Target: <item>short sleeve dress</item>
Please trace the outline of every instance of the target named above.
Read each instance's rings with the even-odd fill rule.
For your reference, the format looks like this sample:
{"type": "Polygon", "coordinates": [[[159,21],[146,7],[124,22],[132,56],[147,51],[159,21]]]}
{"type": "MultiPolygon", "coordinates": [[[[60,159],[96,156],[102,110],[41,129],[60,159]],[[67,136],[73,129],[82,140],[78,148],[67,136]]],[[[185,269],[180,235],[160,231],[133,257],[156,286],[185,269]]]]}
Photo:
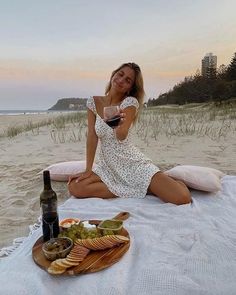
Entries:
{"type": "MultiPolygon", "coordinates": [[[[93,172],[97,174],[106,185],[111,192],[117,196],[123,198],[143,198],[146,196],[149,185],[154,174],[161,170],[153,164],[151,160],[142,153],[134,146],[132,144],[130,140],[130,130],[126,140],[120,141],[116,138],[114,130],[106,124],[104,120],[97,114],[95,102],[93,97],[90,97],[87,101],[87,107],[96,115],[95,130],[100,142],[100,149],[97,164],[95,168],[93,168],[93,172]]],[[[139,104],[136,98],[132,97],[126,97],[120,105],[121,110],[133,105],[138,112],[139,104]]]]}

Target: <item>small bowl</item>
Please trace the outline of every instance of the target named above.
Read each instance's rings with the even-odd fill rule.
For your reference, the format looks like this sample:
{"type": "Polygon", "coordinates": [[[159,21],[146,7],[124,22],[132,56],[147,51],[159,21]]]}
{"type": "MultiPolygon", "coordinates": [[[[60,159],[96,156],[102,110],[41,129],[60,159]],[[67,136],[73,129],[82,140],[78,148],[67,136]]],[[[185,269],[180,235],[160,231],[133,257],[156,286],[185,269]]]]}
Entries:
{"type": "Polygon", "coordinates": [[[67,229],[65,228],[69,228],[74,224],[79,224],[80,220],[81,219],[75,218],[67,218],[65,219],[64,219],[60,221],[60,225],[61,227],[67,229]]]}
{"type": "Polygon", "coordinates": [[[102,233],[103,235],[107,235],[118,234],[120,233],[123,227],[123,222],[120,220],[110,219],[106,219],[108,220],[103,220],[102,223],[101,221],[97,227],[102,233]]]}
{"type": "Polygon", "coordinates": [[[55,260],[59,258],[64,258],[68,255],[71,250],[73,246],[73,242],[70,238],[64,237],[60,237],[62,238],[55,238],[51,239],[43,244],[42,249],[43,252],[46,258],[51,261],[55,260]]]}

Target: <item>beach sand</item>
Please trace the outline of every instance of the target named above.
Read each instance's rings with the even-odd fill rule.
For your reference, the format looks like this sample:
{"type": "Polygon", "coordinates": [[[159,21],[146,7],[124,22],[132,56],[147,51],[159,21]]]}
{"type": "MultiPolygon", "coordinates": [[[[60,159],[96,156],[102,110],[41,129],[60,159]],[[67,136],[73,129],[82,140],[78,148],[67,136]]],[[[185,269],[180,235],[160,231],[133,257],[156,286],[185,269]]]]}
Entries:
{"type": "MultiPolygon", "coordinates": [[[[23,132],[12,138],[1,136],[0,141],[0,177],[1,181],[0,192],[0,233],[1,237],[0,248],[11,244],[14,238],[29,235],[29,225],[35,223],[40,215],[39,196],[43,188],[42,175],[38,174],[41,170],[54,163],[66,161],[85,160],[86,134],[86,127],[81,128],[72,123],[61,130],[55,129],[54,125],[41,127],[37,130],[23,132]]],[[[170,119],[163,124],[163,120],[158,123],[163,125],[160,133],[154,133],[159,128],[147,122],[145,128],[140,121],[133,129],[133,143],[157,165],[164,170],[180,164],[206,166],[218,169],[228,174],[236,175],[236,144],[235,140],[236,126],[235,118],[223,122],[227,125],[222,125],[222,121],[217,118],[209,123],[212,129],[212,133],[205,131],[191,134],[191,132],[178,132],[174,134],[169,134],[170,124],[181,115],[174,112],[168,115],[170,119]],[[219,128],[226,128],[218,138],[215,134],[219,128]]],[[[30,121],[34,123],[39,122],[56,114],[49,114],[9,116],[0,116],[1,133],[11,126],[19,125],[30,121]]],[[[69,198],[66,183],[53,182],[52,185],[58,196],[59,205],[69,198]]],[[[147,115],[148,121],[152,117],[147,115]]]]}

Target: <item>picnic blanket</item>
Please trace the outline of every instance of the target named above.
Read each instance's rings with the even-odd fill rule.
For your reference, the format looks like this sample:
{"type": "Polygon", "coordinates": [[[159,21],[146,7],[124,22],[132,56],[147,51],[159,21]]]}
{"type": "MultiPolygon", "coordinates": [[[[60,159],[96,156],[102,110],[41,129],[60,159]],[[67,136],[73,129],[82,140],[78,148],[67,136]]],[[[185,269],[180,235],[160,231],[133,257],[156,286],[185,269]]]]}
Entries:
{"type": "Polygon", "coordinates": [[[0,294],[27,294],[48,295],[52,294],[119,295],[131,294],[139,295],[152,294],[171,295],[175,294],[184,295],[209,295],[236,295],[236,176],[225,176],[222,180],[222,191],[215,194],[205,193],[198,191],[192,191],[193,200],[191,204],[178,206],[162,202],[154,196],[148,196],[143,199],[113,199],[105,200],[96,198],[82,199],[69,198],[59,209],[60,219],[68,217],[78,217],[82,219],[103,219],[110,218],[122,211],[130,211],[130,218],[123,223],[130,235],[131,245],[129,250],[120,261],[108,268],[96,273],[74,276],[52,276],[37,266],[33,261],[31,251],[35,242],[42,234],[41,227],[36,228],[8,257],[0,259],[0,294]]]}

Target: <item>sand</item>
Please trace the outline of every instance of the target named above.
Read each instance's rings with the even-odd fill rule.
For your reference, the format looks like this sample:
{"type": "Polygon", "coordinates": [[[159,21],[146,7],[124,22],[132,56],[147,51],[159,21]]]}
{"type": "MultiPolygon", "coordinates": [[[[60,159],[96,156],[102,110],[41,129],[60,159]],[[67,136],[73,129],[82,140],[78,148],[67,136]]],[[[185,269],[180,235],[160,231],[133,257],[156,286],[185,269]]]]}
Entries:
{"type": "MultiPolygon", "coordinates": [[[[1,236],[0,247],[11,245],[14,238],[28,235],[29,231],[29,225],[35,223],[40,214],[39,197],[41,191],[43,187],[42,180],[42,176],[38,174],[41,170],[54,163],[75,160],[85,160],[86,132],[86,128],[81,129],[75,124],[71,124],[62,130],[58,130],[53,126],[48,126],[40,127],[37,132],[33,131],[24,132],[12,138],[4,137],[0,137],[0,177],[1,181],[0,192],[0,234],[1,236]]],[[[236,121],[234,117],[226,123],[230,126],[222,137],[211,139],[209,135],[195,134],[179,134],[168,136],[164,129],[158,135],[156,139],[152,137],[153,130],[158,126],[148,126],[140,132],[140,122],[133,129],[133,141],[135,145],[158,165],[161,169],[165,170],[179,164],[185,164],[206,166],[215,168],[232,175],[236,175],[236,143],[235,139],[236,127],[236,121]]],[[[56,114],[50,114],[7,116],[0,116],[0,120],[1,132],[10,126],[26,123],[29,119],[33,122],[39,122],[56,114]]],[[[52,185],[58,196],[59,205],[69,198],[66,183],[53,182],[52,185]]],[[[217,130],[223,124],[218,120],[211,122],[213,130],[217,130]]],[[[180,115],[172,112],[169,123],[180,115]]]]}

